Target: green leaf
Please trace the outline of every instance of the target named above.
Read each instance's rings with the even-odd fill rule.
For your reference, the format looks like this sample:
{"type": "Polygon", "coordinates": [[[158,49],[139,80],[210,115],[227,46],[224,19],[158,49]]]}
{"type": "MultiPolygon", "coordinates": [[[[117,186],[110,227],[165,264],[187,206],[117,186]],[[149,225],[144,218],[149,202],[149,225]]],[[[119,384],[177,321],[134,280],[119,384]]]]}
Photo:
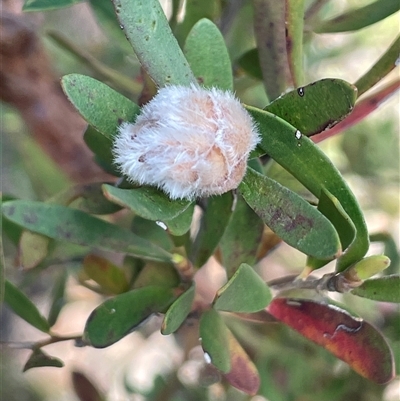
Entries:
{"type": "Polygon", "coordinates": [[[3,242],[3,238],[4,237],[0,236],[0,307],[2,306],[4,301],[5,295],[5,262],[4,253],[3,242]]]}
{"type": "Polygon", "coordinates": [[[358,30],[380,21],[391,15],[400,9],[400,4],[398,0],[376,0],[376,1],[360,8],[352,10],[329,20],[323,22],[314,29],[315,32],[320,33],[332,33],[358,30]]]}
{"type": "Polygon", "coordinates": [[[247,203],[239,193],[236,199],[236,205],[226,229],[220,242],[219,247],[221,254],[222,263],[226,270],[228,277],[231,277],[242,263],[246,263],[252,265],[256,263],[257,251],[260,243],[264,228],[264,223],[256,213],[249,207],[247,203]]]}
{"type": "Polygon", "coordinates": [[[49,355],[40,349],[35,349],[30,356],[23,369],[23,372],[33,368],[42,367],[56,367],[60,368],[64,366],[64,363],[59,359],[55,357],[49,355]]]}
{"type": "Polygon", "coordinates": [[[22,232],[18,246],[18,251],[17,262],[20,267],[26,269],[30,269],[35,267],[43,261],[48,254],[50,239],[42,235],[26,230],[22,232]]]}
{"type": "Polygon", "coordinates": [[[23,293],[15,286],[7,280],[5,280],[5,291],[4,302],[19,316],[31,325],[43,332],[48,333],[50,329],[49,323],[27,296],[23,293]]]}
{"type": "Polygon", "coordinates": [[[260,378],[256,367],[246,352],[228,328],[228,336],[229,350],[231,361],[231,370],[224,375],[226,380],[234,387],[250,395],[256,395],[260,386],[260,378]]]}
{"type": "Polygon", "coordinates": [[[263,78],[262,72],[260,64],[260,60],[257,47],[244,53],[237,61],[239,65],[247,74],[256,79],[260,80],[264,79],[263,78]]]}
{"type": "Polygon", "coordinates": [[[102,257],[93,254],[89,254],[84,258],[83,265],[83,269],[90,279],[94,280],[107,294],[119,294],[127,291],[129,285],[126,277],[122,269],[112,263],[108,260],[102,257]]]}
{"type": "Polygon", "coordinates": [[[231,369],[229,345],[229,331],[219,313],[213,309],[210,309],[202,314],[200,321],[200,335],[202,348],[209,356],[213,365],[223,372],[228,373],[231,369]]]}
{"type": "MultiPolygon", "coordinates": [[[[337,199],[325,189],[322,189],[318,205],[318,210],[329,219],[337,231],[340,239],[342,249],[346,250],[353,241],[356,234],[356,229],[353,223],[337,199]]],[[[328,261],[324,260],[319,260],[315,258],[309,257],[305,265],[313,270],[317,269],[325,265],[328,261]]]]}
{"type": "Polygon", "coordinates": [[[183,293],[175,300],[166,313],[162,324],[161,331],[162,334],[167,335],[176,332],[185,320],[189,314],[191,310],[193,301],[195,296],[195,283],[192,283],[188,290],[183,293]]]}
{"type": "Polygon", "coordinates": [[[81,0],[26,0],[22,8],[23,11],[27,12],[40,11],[44,11],[53,10],[65,7],[68,7],[83,1],[81,0]]]}
{"type": "Polygon", "coordinates": [[[246,105],[247,109],[258,124],[261,134],[261,143],[259,147],[287,170],[319,199],[321,190],[325,189],[338,199],[343,208],[355,225],[357,232],[354,240],[337,262],[336,271],[342,271],[365,255],[369,247],[368,233],[364,218],[356,199],[341,175],[324,153],[308,138],[300,134],[298,130],[275,115],[246,105]]]}
{"type": "Polygon", "coordinates": [[[210,88],[215,87],[226,90],[233,90],[233,80],[232,69],[228,51],[225,44],[223,36],[215,24],[209,20],[204,18],[196,23],[190,32],[186,40],[184,48],[184,53],[197,80],[202,86],[210,88]]]}
{"type": "Polygon", "coordinates": [[[73,371],[72,374],[72,383],[74,390],[80,401],[106,401],[105,397],[103,397],[99,390],[95,387],[93,383],[81,372],[73,371]]]}
{"type": "Polygon", "coordinates": [[[154,313],[164,312],[175,298],[175,293],[171,288],[154,286],[149,286],[143,288],[137,289],[124,293],[106,301],[96,308],[90,315],[86,323],[84,331],[84,341],[96,348],[103,348],[113,344],[121,339],[131,332],[146,319],[154,313]]]}
{"type": "Polygon", "coordinates": [[[158,0],[113,0],[114,7],[120,24],[133,48],[142,66],[154,81],[157,86],[161,87],[170,84],[187,86],[196,81],[193,74],[179,46],[177,41],[173,35],[165,15],[158,0]]]}
{"type": "Polygon", "coordinates": [[[377,301],[385,302],[400,303],[400,275],[390,275],[384,277],[376,278],[367,280],[359,287],[351,291],[352,294],[365,298],[371,299],[377,301]]]}
{"type": "Polygon", "coordinates": [[[304,0],[285,0],[286,6],[286,49],[288,57],[289,66],[293,80],[294,86],[298,86],[302,84],[303,80],[303,38],[304,16],[304,0]]]}
{"type": "Polygon", "coordinates": [[[136,215],[149,220],[158,221],[163,221],[170,220],[176,217],[187,209],[192,202],[185,200],[172,200],[163,192],[157,188],[145,186],[133,189],[122,189],[109,185],[103,185],[103,191],[106,197],[111,201],[120,205],[121,206],[130,208],[136,215]]]}
{"type": "Polygon", "coordinates": [[[357,98],[357,88],[345,81],[338,79],[323,79],[284,94],[263,109],[283,119],[298,129],[303,135],[310,136],[317,134],[334,126],[352,112],[357,98]]]}
{"type": "Polygon", "coordinates": [[[139,288],[148,286],[152,285],[170,287],[170,288],[178,286],[180,282],[179,276],[173,264],[169,263],[147,262],[137,276],[134,283],[133,288],[139,288]]]}
{"type": "Polygon", "coordinates": [[[394,274],[399,272],[400,262],[400,253],[397,247],[396,242],[391,234],[387,232],[380,232],[370,235],[370,242],[382,242],[384,246],[384,254],[390,258],[391,262],[389,268],[384,272],[387,274],[394,274]]]}
{"type": "Polygon", "coordinates": [[[187,233],[190,229],[192,221],[194,210],[195,204],[193,201],[186,210],[181,213],[177,216],[171,219],[164,222],[168,229],[168,232],[174,236],[181,236],[187,233]]]}
{"type": "Polygon", "coordinates": [[[394,377],[394,366],[392,353],[384,337],[371,325],[359,318],[354,317],[337,307],[303,299],[277,298],[270,303],[268,310],[273,316],[312,341],[323,347],[333,354],[347,363],[360,375],[378,384],[385,384],[394,377]]]}
{"type": "Polygon", "coordinates": [[[85,245],[117,252],[122,252],[148,259],[164,261],[170,261],[171,255],[157,246],[144,239],[139,237],[127,230],[89,215],[83,212],[57,205],[30,201],[17,200],[8,202],[3,205],[3,215],[10,220],[22,226],[27,229],[47,236],[57,240],[70,242],[81,245],[85,245]]]}
{"type": "Polygon", "coordinates": [[[224,193],[225,194],[208,198],[207,205],[200,222],[200,227],[192,247],[190,259],[193,263],[195,267],[200,267],[204,265],[216,249],[222,237],[227,226],[232,213],[233,197],[231,192],[224,193]]]}
{"type": "Polygon", "coordinates": [[[387,256],[383,255],[372,255],[362,259],[358,262],[351,266],[343,272],[343,276],[347,279],[353,282],[359,282],[368,279],[373,276],[381,272],[387,268],[390,264],[390,260],[387,256]]]}
{"type": "Polygon", "coordinates": [[[294,86],[291,73],[288,59],[286,37],[286,4],[282,1],[260,0],[253,0],[254,14],[254,28],[258,51],[265,89],[269,99],[273,100],[280,96],[288,88],[294,86]]]}
{"type": "Polygon", "coordinates": [[[360,96],[376,84],[398,65],[399,56],[400,50],[400,35],[394,41],[389,48],[369,70],[361,77],[357,81],[354,85],[358,88],[358,95],[360,96]]]}
{"type": "Polygon", "coordinates": [[[295,193],[284,187],[275,181],[248,168],[246,175],[239,187],[239,190],[248,204],[275,233],[290,245],[304,253],[315,257],[328,260],[339,254],[341,250],[339,238],[337,233],[330,221],[306,201],[295,193]]]}
{"type": "Polygon", "coordinates": [[[65,290],[68,277],[68,272],[64,269],[58,273],[58,275],[54,282],[51,297],[51,303],[50,310],[48,316],[48,321],[50,326],[53,326],[56,322],[59,315],[66,301],[65,298],[65,290]]]}
{"type": "Polygon", "coordinates": [[[71,74],[63,77],[61,81],[62,87],[67,97],[86,121],[107,138],[112,141],[117,132],[118,126],[125,121],[134,122],[140,111],[139,107],[130,100],[99,81],[87,76],[76,74],[71,74]]]}
{"type": "Polygon", "coordinates": [[[247,264],[243,263],[225,285],[218,290],[213,304],[215,309],[224,311],[250,313],[259,311],[263,309],[268,305],[272,298],[271,292],[266,284],[259,275],[255,272],[253,268],[247,264]]]}

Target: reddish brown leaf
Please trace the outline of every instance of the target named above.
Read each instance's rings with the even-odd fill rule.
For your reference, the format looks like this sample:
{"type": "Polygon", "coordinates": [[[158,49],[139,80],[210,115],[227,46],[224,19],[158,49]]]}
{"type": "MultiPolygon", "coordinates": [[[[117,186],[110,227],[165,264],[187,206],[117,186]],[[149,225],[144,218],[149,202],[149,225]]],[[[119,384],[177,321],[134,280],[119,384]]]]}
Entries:
{"type": "Polygon", "coordinates": [[[272,315],[317,344],[322,346],[333,354],[347,363],[358,373],[366,378],[379,384],[388,383],[394,376],[394,365],[392,353],[385,339],[374,327],[361,319],[353,317],[343,310],[331,305],[321,304],[314,301],[300,299],[278,298],[273,300],[267,309],[272,315]]]}
{"type": "Polygon", "coordinates": [[[351,114],[347,118],[328,130],[322,132],[312,137],[312,140],[316,143],[320,142],[323,140],[338,134],[354,125],[366,117],[376,109],[386,100],[400,88],[400,80],[396,80],[384,88],[357,102],[351,114]]]}
{"type": "Polygon", "coordinates": [[[244,392],[251,395],[255,395],[259,389],[260,383],[259,375],[256,367],[242,347],[231,332],[228,331],[229,350],[231,358],[231,368],[230,372],[224,375],[227,380],[231,385],[244,392]]]}

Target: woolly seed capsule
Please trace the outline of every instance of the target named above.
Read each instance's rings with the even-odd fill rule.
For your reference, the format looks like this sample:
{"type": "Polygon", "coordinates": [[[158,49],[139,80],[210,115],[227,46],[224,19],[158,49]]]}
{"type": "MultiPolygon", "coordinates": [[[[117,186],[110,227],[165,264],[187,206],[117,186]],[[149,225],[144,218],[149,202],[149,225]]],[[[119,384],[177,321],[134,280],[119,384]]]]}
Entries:
{"type": "Polygon", "coordinates": [[[204,89],[194,85],[190,87],[170,86],[160,89],[156,96],[143,108],[135,123],[123,123],[119,128],[119,133],[115,140],[114,149],[115,162],[119,167],[121,172],[132,181],[142,184],[154,185],[165,191],[172,199],[202,197],[221,194],[237,187],[244,176],[248,157],[259,141],[259,134],[249,114],[231,92],[217,89],[204,89]]]}

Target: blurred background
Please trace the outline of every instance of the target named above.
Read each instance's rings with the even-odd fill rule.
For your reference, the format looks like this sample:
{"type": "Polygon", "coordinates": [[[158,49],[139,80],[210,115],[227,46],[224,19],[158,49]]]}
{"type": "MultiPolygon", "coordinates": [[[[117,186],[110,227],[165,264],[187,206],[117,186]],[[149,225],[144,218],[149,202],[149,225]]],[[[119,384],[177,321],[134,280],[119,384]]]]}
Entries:
{"type": "MultiPolygon", "coordinates": [[[[400,380],[396,379],[384,387],[367,382],[331,355],[284,327],[274,327],[266,333],[263,329],[237,325],[237,331],[250,349],[262,376],[261,396],[250,397],[217,382],[211,385],[217,373],[207,369],[201,349],[184,329],[176,337],[159,334],[160,317],[154,317],[139,330],[106,349],[78,348],[70,341],[49,345],[45,350],[64,361],[64,368],[37,368],[21,373],[30,351],[21,347],[21,343],[36,341],[47,337],[3,307],[1,318],[1,376],[0,399],[5,401],[152,400],[214,400],[291,401],[325,400],[396,401],[400,398],[400,380]],[[87,380],[91,381],[103,398],[94,398],[87,380]],[[280,342],[269,340],[280,337],[280,342]]],[[[0,53],[2,57],[0,76],[2,152],[2,196],[44,201],[75,181],[81,183],[113,179],[96,165],[82,138],[86,125],[65,99],[58,81],[64,74],[77,73],[89,75],[108,83],[106,74],[114,74],[111,85],[135,101],[139,101],[142,87],[139,64],[128,43],[102,25],[89,2],[79,2],[72,7],[41,13],[21,13],[23,2],[18,0],[2,0],[0,53]],[[118,73],[133,78],[128,89],[118,79],[118,73]]],[[[368,117],[343,133],[319,144],[343,174],[360,203],[365,214],[370,233],[389,233],[399,250],[399,91],[368,117]]],[[[65,259],[76,252],[76,247],[63,246],[53,252],[53,262],[45,268],[40,266],[22,272],[16,261],[17,248],[11,239],[4,237],[6,275],[29,296],[44,314],[48,314],[56,284],[66,277],[65,303],[53,329],[57,333],[72,336],[81,333],[88,315],[103,300],[101,296],[79,284],[80,260],[65,259]]],[[[328,77],[354,82],[385,52],[399,31],[399,12],[380,22],[352,33],[320,34],[307,33],[305,48],[306,83],[328,77]]],[[[252,27],[252,13],[250,1],[230,1],[240,10],[232,17],[220,22],[236,73],[235,86],[238,96],[247,104],[263,107],[268,102],[262,83],[242,73],[236,60],[255,45],[252,27]]],[[[394,351],[398,370],[400,363],[400,311],[395,304],[378,303],[347,295],[339,300],[350,303],[354,310],[383,331],[394,351]]],[[[306,257],[288,246],[281,245],[256,267],[262,277],[268,280],[301,272],[306,257]]],[[[211,299],[226,277],[223,268],[213,259],[198,272],[196,280],[207,284],[203,296],[211,299]]],[[[324,19],[372,2],[367,0],[336,0],[327,2],[320,12],[324,19]]],[[[371,253],[384,252],[383,244],[372,243],[371,253]]],[[[380,85],[400,75],[397,67],[380,85]]],[[[171,3],[165,0],[163,5],[167,14],[171,12],[171,3]]],[[[320,273],[330,272],[333,267],[328,265],[320,273]]],[[[398,273],[398,266],[394,265],[391,272],[398,273]]]]}

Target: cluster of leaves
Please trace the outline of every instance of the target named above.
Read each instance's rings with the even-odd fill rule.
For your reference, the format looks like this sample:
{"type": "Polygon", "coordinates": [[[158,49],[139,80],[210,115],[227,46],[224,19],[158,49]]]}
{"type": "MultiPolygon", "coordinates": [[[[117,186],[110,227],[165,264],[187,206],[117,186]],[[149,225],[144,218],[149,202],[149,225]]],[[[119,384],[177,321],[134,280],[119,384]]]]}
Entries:
{"type": "MultiPolygon", "coordinates": [[[[236,193],[228,193],[197,202],[202,209],[198,232],[193,239],[190,234],[195,202],[171,200],[157,188],[133,186],[122,179],[114,183],[97,183],[75,186],[44,202],[4,199],[5,233],[19,245],[19,264],[31,268],[47,262],[55,242],[78,244],[83,268],[82,283],[106,295],[112,295],[91,313],[79,343],[99,348],[113,344],[134,330],[155,312],[164,314],[161,333],[176,333],[191,313],[199,316],[199,335],[202,347],[219,373],[233,386],[249,394],[256,394],[260,386],[259,370],[230,323],[232,314],[245,320],[255,320],[267,325],[272,321],[281,321],[345,361],[359,374],[377,383],[386,383],[394,377],[392,353],[385,339],[373,326],[336,305],[325,295],[326,291],[351,292],[356,295],[379,301],[400,302],[400,277],[395,274],[369,279],[388,266],[389,259],[381,254],[365,258],[370,240],[362,212],[355,197],[337,169],[314,143],[357,122],[400,86],[398,80],[358,101],[359,96],[370,89],[393,69],[398,58],[399,38],[365,75],[354,84],[337,79],[325,79],[303,86],[302,53],[304,22],[315,32],[338,32],[354,30],[381,20],[399,9],[398,2],[378,0],[365,8],[322,23],[317,17],[322,1],[313,2],[304,20],[304,2],[253,0],[257,47],[234,61],[242,73],[263,81],[270,103],[263,109],[245,106],[259,126],[262,140],[250,158],[247,173],[236,193]],[[283,241],[308,256],[301,278],[290,277],[267,286],[252,268],[272,248],[266,244],[265,225],[275,233],[273,244],[283,241]],[[194,308],[195,290],[194,275],[214,254],[226,269],[228,281],[216,294],[213,304],[194,308]],[[122,209],[132,211],[131,227],[116,224],[114,218],[104,219],[92,215],[111,215],[122,209]],[[94,252],[98,249],[125,254],[124,269],[94,252]],[[308,275],[333,260],[337,261],[335,271],[319,280],[308,275]],[[291,185],[288,172],[303,186],[291,185]],[[313,202],[302,196],[305,186],[313,202]],[[277,165],[285,174],[273,175],[277,165]],[[262,162],[267,154],[270,159],[266,166],[262,162]]],[[[114,35],[122,28],[150,81],[145,77],[145,93],[154,93],[155,86],[184,85],[199,81],[203,86],[233,90],[235,80],[229,55],[221,32],[211,20],[216,14],[217,2],[205,1],[200,6],[188,0],[184,22],[177,24],[179,1],[173,1],[172,18],[167,20],[158,0],[113,0],[115,15],[110,4],[96,1],[89,2],[102,21],[107,21],[114,35]]],[[[85,142],[95,155],[95,159],[108,173],[118,176],[112,161],[112,142],[122,121],[134,122],[141,109],[137,104],[105,84],[88,76],[72,74],[61,79],[64,92],[89,125],[84,135],[85,142]]],[[[41,366],[62,366],[62,362],[44,353],[41,348],[49,343],[64,340],[50,332],[60,310],[66,279],[64,274],[57,285],[56,297],[48,319],[44,318],[26,296],[9,281],[5,280],[5,302],[31,325],[50,335],[50,340],[35,344],[25,369],[41,366]]],[[[96,71],[116,87],[136,87],[132,80],[99,67],[96,71]]],[[[30,1],[25,4],[26,11],[70,5],[73,1],[30,1]]],[[[376,237],[379,242],[388,238],[376,237]]]]}

